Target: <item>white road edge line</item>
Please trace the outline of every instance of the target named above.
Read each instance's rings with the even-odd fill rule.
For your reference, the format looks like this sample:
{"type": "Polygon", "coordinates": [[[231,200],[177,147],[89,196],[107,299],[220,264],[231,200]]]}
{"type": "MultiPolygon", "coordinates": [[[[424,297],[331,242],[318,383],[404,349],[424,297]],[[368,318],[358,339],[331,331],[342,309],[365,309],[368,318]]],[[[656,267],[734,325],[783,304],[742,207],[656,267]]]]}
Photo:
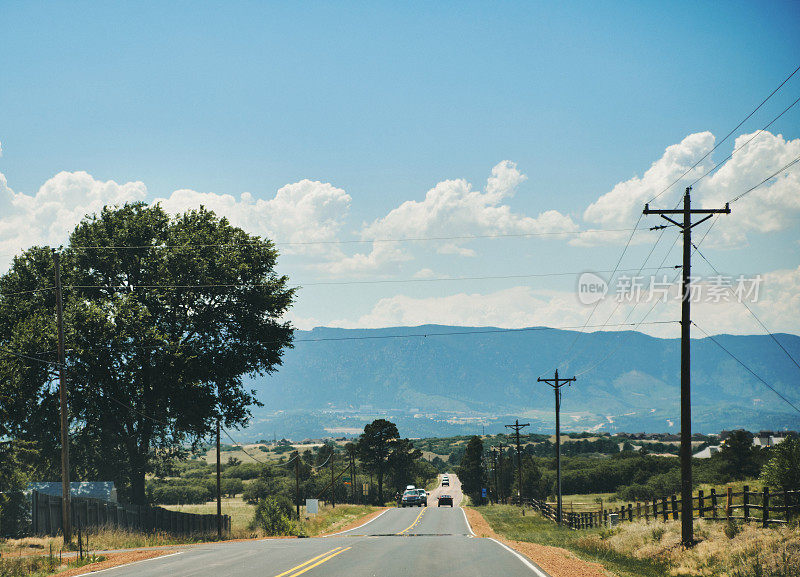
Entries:
{"type": "Polygon", "coordinates": [[[359,526],[343,531],[329,535],[322,536],[324,538],[333,537],[359,529],[374,521],[390,510],[397,508],[393,507],[385,510],[378,515],[359,526]]]}
{"type": "Polygon", "coordinates": [[[552,577],[545,572],[539,567],[533,563],[528,559],[510,547],[499,541],[493,538],[488,538],[492,541],[496,543],[513,554],[518,558],[529,568],[540,577],[552,577]]]}
{"type": "Polygon", "coordinates": [[[181,554],[184,552],[182,551],[178,551],[176,552],[137,561],[133,561],[112,567],[107,568],[94,571],[86,574],[89,575],[94,575],[99,573],[113,570],[130,566],[131,565],[142,563],[149,561],[157,560],[181,554]]]}
{"type": "Polygon", "coordinates": [[[475,534],[469,522],[464,509],[465,508],[461,507],[460,508],[464,517],[465,521],[470,533],[474,538],[475,534]]]}

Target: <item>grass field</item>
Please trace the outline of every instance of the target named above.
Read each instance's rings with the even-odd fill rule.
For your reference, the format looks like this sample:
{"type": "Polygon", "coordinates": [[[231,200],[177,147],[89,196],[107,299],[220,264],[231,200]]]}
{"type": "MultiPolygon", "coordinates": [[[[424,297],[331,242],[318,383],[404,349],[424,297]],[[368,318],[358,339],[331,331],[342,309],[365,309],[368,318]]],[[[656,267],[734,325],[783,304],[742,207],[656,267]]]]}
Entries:
{"type": "Polygon", "coordinates": [[[612,529],[595,529],[575,531],[563,528],[535,513],[528,512],[525,517],[521,516],[518,508],[509,506],[485,506],[477,508],[494,530],[509,539],[562,547],[571,551],[585,560],[599,562],[612,572],[622,577],[676,575],[690,575],[704,577],[800,577],[800,530],[797,525],[764,529],[754,522],[748,525],[696,520],[695,533],[698,544],[688,550],[680,546],[680,521],[623,523],[612,529]]]}
{"type": "Polygon", "coordinates": [[[540,544],[561,547],[571,551],[584,560],[598,562],[621,577],[661,577],[665,574],[666,564],[636,558],[608,550],[602,550],[583,542],[586,535],[600,535],[604,530],[598,529],[576,531],[561,527],[538,514],[528,511],[522,516],[518,507],[499,505],[475,507],[496,532],[511,540],[532,542],[540,544]]]}
{"type": "MultiPolygon", "coordinates": [[[[345,504],[334,507],[320,504],[318,515],[307,517],[305,511],[305,506],[301,507],[301,520],[300,527],[305,535],[313,536],[324,532],[333,531],[355,519],[375,511],[378,507],[345,504]]],[[[262,536],[259,532],[249,528],[256,506],[245,503],[241,497],[222,499],[222,512],[231,516],[231,535],[235,538],[246,538],[262,536]]],[[[212,501],[204,504],[192,505],[166,505],[165,508],[182,512],[212,514],[216,513],[216,502],[212,501]]]]}

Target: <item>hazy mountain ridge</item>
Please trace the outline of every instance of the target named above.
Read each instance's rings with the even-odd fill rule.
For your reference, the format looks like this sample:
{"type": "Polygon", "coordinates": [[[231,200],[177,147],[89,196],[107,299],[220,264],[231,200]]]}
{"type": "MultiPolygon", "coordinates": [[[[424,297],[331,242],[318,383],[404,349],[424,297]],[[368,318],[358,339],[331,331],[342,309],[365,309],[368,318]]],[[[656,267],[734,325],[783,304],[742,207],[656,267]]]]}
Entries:
{"type": "MultiPolygon", "coordinates": [[[[318,328],[295,332],[295,348],[286,352],[283,365],[276,374],[251,381],[265,407],[254,411],[254,422],[247,434],[281,434],[280,430],[294,430],[300,414],[316,415],[303,429],[305,437],[315,428],[352,427],[374,413],[390,412],[408,424],[407,435],[417,435],[416,429],[450,434],[465,428],[474,431],[481,416],[518,415],[530,420],[534,429],[552,429],[553,395],[551,388],[536,381],[538,376],[551,376],[555,366],[561,362],[561,376],[579,375],[577,382],[563,392],[564,427],[609,430],[677,431],[679,409],[680,339],[660,339],[632,331],[587,333],[579,337],[566,360],[562,361],[578,333],[539,327],[515,332],[489,332],[497,329],[430,325],[379,329],[318,328]],[[296,417],[285,415],[276,423],[275,411],[288,411],[296,417]],[[461,417],[472,421],[459,424],[461,417]]],[[[800,415],[750,374],[710,339],[697,339],[692,342],[693,425],[696,430],[712,432],[727,428],[800,428],[800,415]]],[[[800,405],[800,371],[768,335],[719,335],[717,340],[786,397],[800,405]]],[[[795,358],[800,358],[800,336],[788,334],[774,335],[795,358]]],[[[486,420],[487,431],[503,425],[486,420]]]]}

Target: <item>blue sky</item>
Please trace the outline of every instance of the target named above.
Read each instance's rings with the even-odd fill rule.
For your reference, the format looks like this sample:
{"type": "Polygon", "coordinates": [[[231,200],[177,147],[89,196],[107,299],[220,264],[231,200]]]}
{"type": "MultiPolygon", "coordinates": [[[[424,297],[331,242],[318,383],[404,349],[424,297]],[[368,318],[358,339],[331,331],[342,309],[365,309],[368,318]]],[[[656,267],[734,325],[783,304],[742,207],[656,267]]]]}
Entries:
{"type": "MultiPolygon", "coordinates": [[[[644,202],[721,139],[800,64],[800,6],[795,2],[741,3],[572,2],[568,3],[164,3],[1,3],[0,8],[0,258],[5,268],[12,253],[37,242],[59,244],[82,215],[107,203],[157,199],[176,212],[203,202],[253,232],[285,242],[326,241],[325,245],[283,245],[282,270],[305,286],[293,314],[298,325],[380,326],[429,322],[510,326],[581,324],[590,311],[575,298],[576,276],[320,286],[311,283],[514,275],[613,269],[630,233],[612,232],[595,239],[582,231],[631,229],[644,202]],[[336,241],[471,235],[504,238],[371,245],[329,244],[336,241]]],[[[726,274],[765,275],[761,310],[771,329],[800,333],[800,191],[800,167],[796,166],[734,206],[734,215],[714,226],[704,254],[726,274]]],[[[798,104],[696,189],[697,202],[725,202],[800,154],[800,108],[798,104]]],[[[800,96],[800,72],[701,165],[704,173],[725,157],[800,96]]],[[[698,307],[709,332],[758,332],[743,307],[698,307]]],[[[657,235],[638,231],[621,267],[640,267],[657,235]]],[[[670,230],[651,259],[676,264],[680,253],[666,254],[675,234],[670,230]]],[[[678,318],[676,305],[664,305],[647,319],[678,318]]],[[[687,181],[678,184],[655,203],[675,203],[687,181]]],[[[654,334],[677,335],[677,329],[641,326],[654,334]]],[[[603,321],[616,305],[598,312],[603,321]]]]}

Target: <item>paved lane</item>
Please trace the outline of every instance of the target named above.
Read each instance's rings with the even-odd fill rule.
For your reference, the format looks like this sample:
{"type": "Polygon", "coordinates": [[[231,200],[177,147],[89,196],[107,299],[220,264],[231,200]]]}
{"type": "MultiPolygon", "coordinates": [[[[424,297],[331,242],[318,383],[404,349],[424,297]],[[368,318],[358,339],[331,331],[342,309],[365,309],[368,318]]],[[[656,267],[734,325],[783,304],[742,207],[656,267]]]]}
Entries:
{"type": "MultiPolygon", "coordinates": [[[[544,572],[527,563],[492,540],[472,536],[463,511],[458,507],[392,508],[361,527],[331,537],[300,539],[275,539],[202,545],[184,550],[178,554],[105,571],[109,577],[206,577],[222,575],[233,577],[319,577],[423,577],[427,576],[478,577],[489,575],[500,577],[548,577],[544,572]]],[[[451,484],[457,478],[450,474],[451,484]]],[[[448,493],[455,495],[450,487],[448,493]]]]}

